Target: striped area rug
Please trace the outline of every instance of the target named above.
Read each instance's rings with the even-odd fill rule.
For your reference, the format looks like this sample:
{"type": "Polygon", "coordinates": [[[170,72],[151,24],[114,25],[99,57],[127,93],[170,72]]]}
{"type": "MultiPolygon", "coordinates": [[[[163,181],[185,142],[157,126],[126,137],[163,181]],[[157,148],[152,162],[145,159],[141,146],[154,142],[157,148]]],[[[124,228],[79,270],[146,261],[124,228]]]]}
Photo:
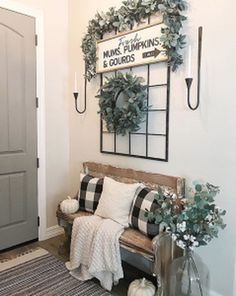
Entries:
{"type": "Polygon", "coordinates": [[[81,282],[71,276],[66,268],[64,263],[48,253],[46,250],[35,250],[36,254],[28,254],[12,260],[0,264],[0,295],[3,296],[67,296],[105,296],[112,295],[92,281],[81,282]]]}

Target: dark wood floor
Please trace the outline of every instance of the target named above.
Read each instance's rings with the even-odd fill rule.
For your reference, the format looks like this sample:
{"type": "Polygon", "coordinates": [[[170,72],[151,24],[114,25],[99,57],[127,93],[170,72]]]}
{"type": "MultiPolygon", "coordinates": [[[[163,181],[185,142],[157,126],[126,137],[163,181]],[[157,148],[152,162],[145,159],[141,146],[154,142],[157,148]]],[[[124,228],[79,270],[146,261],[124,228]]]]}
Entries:
{"type": "Polygon", "coordinates": [[[11,248],[10,250],[2,251],[0,253],[0,261],[2,261],[16,258],[20,255],[30,252],[32,250],[36,249],[37,247],[41,247],[47,250],[58,258],[64,261],[66,261],[68,257],[67,255],[59,255],[58,252],[58,246],[60,246],[61,245],[64,238],[64,236],[62,235],[40,242],[36,241],[38,242],[28,243],[23,245],[15,248],[11,248]]]}
{"type": "MultiPolygon", "coordinates": [[[[3,261],[15,258],[20,255],[29,252],[34,249],[38,247],[42,247],[55,256],[59,259],[65,262],[69,260],[68,254],[64,252],[59,254],[59,247],[62,243],[65,236],[61,235],[44,241],[39,242],[35,242],[22,246],[16,248],[11,250],[0,252],[0,262],[3,261]]],[[[151,278],[147,275],[140,271],[134,268],[129,265],[124,263],[123,266],[125,276],[124,279],[121,279],[118,285],[113,287],[112,295],[117,296],[123,296],[127,295],[128,285],[135,279],[145,277],[151,279],[155,282],[155,279],[151,278]]]]}

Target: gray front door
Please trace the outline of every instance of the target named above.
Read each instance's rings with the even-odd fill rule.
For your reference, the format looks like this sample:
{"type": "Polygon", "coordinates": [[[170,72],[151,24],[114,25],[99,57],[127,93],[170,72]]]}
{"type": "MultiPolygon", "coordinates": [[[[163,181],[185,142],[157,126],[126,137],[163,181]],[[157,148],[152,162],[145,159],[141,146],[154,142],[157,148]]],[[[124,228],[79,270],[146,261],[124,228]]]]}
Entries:
{"type": "Polygon", "coordinates": [[[0,8],[0,250],[28,241],[38,238],[37,213],[37,167],[36,163],[37,155],[37,142],[36,109],[35,101],[36,93],[36,59],[35,36],[35,19],[31,17],[0,8]]]}

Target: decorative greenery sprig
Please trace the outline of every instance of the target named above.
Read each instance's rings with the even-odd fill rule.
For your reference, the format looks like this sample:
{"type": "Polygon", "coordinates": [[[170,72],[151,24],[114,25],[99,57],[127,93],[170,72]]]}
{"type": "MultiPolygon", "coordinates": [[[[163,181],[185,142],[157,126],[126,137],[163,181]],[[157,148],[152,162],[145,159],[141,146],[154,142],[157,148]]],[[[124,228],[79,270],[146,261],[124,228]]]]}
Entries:
{"type": "Polygon", "coordinates": [[[123,74],[119,71],[116,76],[109,78],[106,77],[106,83],[102,86],[100,94],[96,96],[99,100],[100,111],[99,112],[102,116],[102,118],[106,123],[107,130],[110,132],[115,132],[118,134],[124,135],[129,132],[134,132],[140,129],[140,123],[143,122],[147,109],[147,86],[142,84],[145,80],[141,77],[138,77],[130,73],[123,74]],[[120,105],[116,103],[121,93],[123,94],[124,100],[123,104],[120,105]]]}
{"type": "Polygon", "coordinates": [[[224,229],[226,225],[223,222],[222,216],[224,216],[226,212],[215,205],[215,197],[218,192],[219,194],[219,188],[208,183],[204,184],[196,184],[194,190],[191,190],[192,197],[185,199],[178,199],[175,194],[171,194],[167,195],[160,190],[156,198],[157,202],[161,207],[155,211],[147,213],[148,217],[157,224],[162,223],[167,226],[167,231],[171,233],[172,237],[181,248],[192,249],[193,247],[197,247],[208,244],[213,238],[218,237],[219,229],[224,229]]]}
{"type": "Polygon", "coordinates": [[[122,6],[117,10],[112,6],[106,13],[102,12],[95,15],[94,19],[90,20],[87,33],[83,38],[81,47],[83,52],[86,66],[86,71],[85,76],[89,81],[96,76],[96,40],[101,38],[106,33],[114,31],[122,32],[123,31],[128,30],[136,23],[141,23],[146,18],[158,12],[162,12],[164,24],[167,26],[162,28],[162,35],[160,40],[166,52],[166,54],[169,58],[169,63],[174,71],[184,62],[180,51],[185,46],[185,36],[180,33],[182,26],[182,22],[187,18],[182,14],[187,6],[185,0],[127,0],[122,2],[122,6]]]}

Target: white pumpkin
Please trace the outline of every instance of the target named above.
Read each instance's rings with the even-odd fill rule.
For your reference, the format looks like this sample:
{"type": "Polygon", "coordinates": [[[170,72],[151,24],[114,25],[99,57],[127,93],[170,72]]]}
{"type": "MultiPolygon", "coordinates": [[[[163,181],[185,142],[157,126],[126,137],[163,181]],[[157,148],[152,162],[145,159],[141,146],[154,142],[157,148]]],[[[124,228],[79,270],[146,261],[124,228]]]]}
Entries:
{"type": "Polygon", "coordinates": [[[143,279],[139,279],[135,280],[129,285],[128,292],[127,296],[154,296],[156,291],[155,286],[149,281],[144,278],[143,279]]]}
{"type": "Polygon", "coordinates": [[[68,197],[67,199],[62,201],[60,205],[60,208],[62,212],[66,214],[70,214],[74,213],[78,210],[79,206],[79,203],[77,199],[74,199],[69,196],[68,197]]]}

